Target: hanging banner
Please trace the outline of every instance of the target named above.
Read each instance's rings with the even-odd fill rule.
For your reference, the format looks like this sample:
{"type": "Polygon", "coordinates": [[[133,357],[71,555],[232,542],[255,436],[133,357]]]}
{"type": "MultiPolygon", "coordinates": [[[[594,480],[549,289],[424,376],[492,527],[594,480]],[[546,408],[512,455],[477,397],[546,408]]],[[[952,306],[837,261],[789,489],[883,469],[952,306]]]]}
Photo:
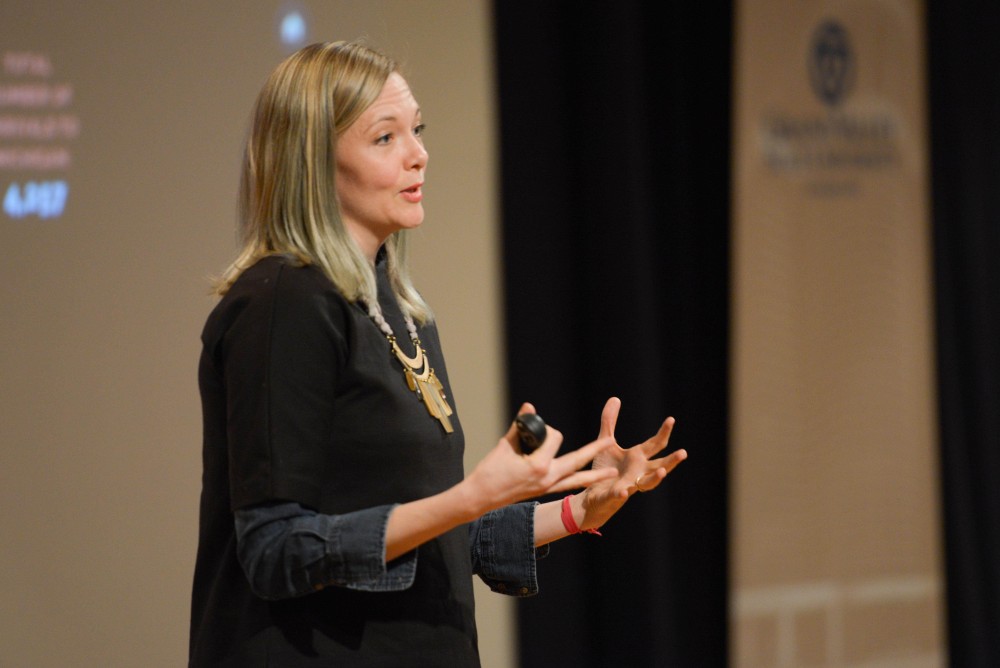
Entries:
{"type": "Polygon", "coordinates": [[[928,187],[922,6],[915,0],[821,1],[745,0],[738,6],[736,27],[734,140],[733,485],[733,655],[736,666],[768,666],[943,665],[943,642],[930,294],[928,187]]]}

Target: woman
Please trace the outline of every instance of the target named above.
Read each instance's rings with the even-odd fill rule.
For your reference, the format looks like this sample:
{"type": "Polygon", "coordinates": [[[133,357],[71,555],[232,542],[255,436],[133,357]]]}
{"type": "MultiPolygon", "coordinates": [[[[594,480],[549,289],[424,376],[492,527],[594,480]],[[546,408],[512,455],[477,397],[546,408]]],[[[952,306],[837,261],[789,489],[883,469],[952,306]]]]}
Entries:
{"type": "Polygon", "coordinates": [[[513,427],[467,477],[462,472],[463,439],[432,314],[409,280],[404,233],[422,223],[422,188],[427,160],[420,109],[392,60],[359,44],[342,42],[308,46],[281,63],[258,96],[245,154],[241,187],[242,252],[218,284],[222,299],[205,324],[199,376],[204,418],[204,469],[199,542],[192,606],[190,665],[273,666],[323,665],[478,666],[471,576],[478,573],[494,590],[521,596],[535,593],[535,552],[555,539],[601,526],[635,491],[650,491],[686,456],[683,450],[652,460],[666,445],[674,421],[668,418],[653,439],[624,451],[612,437],[620,402],[610,399],[602,415],[600,439],[558,458],[561,435],[551,427],[537,452],[521,454],[513,427]],[[585,492],[548,504],[522,503],[527,498],[584,487],[585,492]]]}

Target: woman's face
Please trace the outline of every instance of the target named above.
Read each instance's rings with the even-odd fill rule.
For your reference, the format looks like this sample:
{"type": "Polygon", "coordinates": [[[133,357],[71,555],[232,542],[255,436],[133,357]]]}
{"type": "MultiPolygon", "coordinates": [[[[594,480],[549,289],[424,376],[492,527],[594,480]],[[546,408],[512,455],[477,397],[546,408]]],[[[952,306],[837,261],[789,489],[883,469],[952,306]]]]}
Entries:
{"type": "Polygon", "coordinates": [[[423,144],[420,110],[404,79],[396,72],[389,77],[376,101],[338,138],[335,154],[336,166],[336,190],[343,219],[348,230],[367,255],[373,259],[380,245],[395,231],[418,227],[423,219],[422,188],[428,156],[423,144]]]}

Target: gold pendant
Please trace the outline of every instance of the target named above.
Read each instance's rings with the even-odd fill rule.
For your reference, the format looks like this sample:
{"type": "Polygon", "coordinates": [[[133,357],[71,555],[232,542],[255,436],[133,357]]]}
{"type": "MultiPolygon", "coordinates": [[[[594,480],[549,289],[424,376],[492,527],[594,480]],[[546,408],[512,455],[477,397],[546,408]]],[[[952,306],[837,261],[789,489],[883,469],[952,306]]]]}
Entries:
{"type": "Polygon", "coordinates": [[[392,352],[402,365],[407,384],[410,390],[416,394],[416,398],[423,401],[430,415],[438,420],[447,433],[452,433],[454,429],[449,417],[454,413],[447,401],[443,386],[430,366],[428,357],[417,339],[413,342],[417,353],[411,358],[404,353],[397,343],[394,337],[388,337],[390,342],[392,352]]]}

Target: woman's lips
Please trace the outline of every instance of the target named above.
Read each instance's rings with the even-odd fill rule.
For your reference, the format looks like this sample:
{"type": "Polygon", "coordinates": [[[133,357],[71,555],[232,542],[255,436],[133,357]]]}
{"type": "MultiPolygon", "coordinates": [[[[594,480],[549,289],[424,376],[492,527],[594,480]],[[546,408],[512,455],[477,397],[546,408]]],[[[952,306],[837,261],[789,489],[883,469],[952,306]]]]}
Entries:
{"type": "Polygon", "coordinates": [[[421,184],[417,184],[400,192],[401,196],[407,201],[413,203],[418,203],[422,201],[422,182],[421,184]]]}

